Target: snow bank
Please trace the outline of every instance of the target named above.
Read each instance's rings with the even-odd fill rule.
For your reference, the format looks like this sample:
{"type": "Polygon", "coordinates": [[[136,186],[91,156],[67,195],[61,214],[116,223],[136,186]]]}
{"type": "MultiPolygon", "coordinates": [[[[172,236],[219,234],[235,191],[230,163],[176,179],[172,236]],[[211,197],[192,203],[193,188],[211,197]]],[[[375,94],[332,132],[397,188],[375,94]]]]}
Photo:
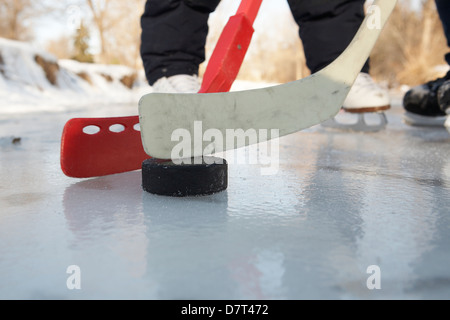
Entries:
{"type": "MultiPolygon", "coordinates": [[[[135,70],[124,66],[82,63],[72,60],[59,60],[50,54],[26,43],[8,40],[0,38],[0,114],[51,111],[61,112],[117,104],[136,105],[143,95],[152,91],[145,78],[144,72],[135,70]]],[[[259,83],[236,80],[230,91],[236,91],[253,89],[275,85],[270,83],[259,83]]]]}
{"type": "Polygon", "coordinates": [[[13,113],[43,111],[60,111],[93,106],[100,104],[127,104],[136,103],[143,94],[152,90],[146,82],[143,73],[124,66],[110,66],[82,63],[69,60],[62,60],[58,61],[55,57],[44,51],[25,43],[8,40],[0,38],[0,113],[13,113]]]}

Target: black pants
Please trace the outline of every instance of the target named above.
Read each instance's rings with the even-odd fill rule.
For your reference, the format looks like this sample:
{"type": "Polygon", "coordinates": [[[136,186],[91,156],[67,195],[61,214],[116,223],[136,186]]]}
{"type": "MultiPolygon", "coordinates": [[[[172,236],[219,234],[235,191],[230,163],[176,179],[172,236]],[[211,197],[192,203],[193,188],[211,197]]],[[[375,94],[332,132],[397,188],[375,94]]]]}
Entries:
{"type": "MultiPolygon", "coordinates": [[[[150,85],[163,76],[167,77],[178,74],[198,74],[198,68],[205,58],[205,46],[208,29],[208,21],[209,15],[219,4],[220,0],[147,0],[144,13],[141,19],[142,32],[141,53],[147,79],[150,85]]],[[[335,60],[347,47],[364,19],[363,0],[288,0],[293,15],[300,28],[300,34],[304,47],[307,64],[311,72],[316,72],[335,60]]],[[[368,61],[362,71],[369,72],[369,66],[368,61]]]]}
{"type": "MultiPolygon", "coordinates": [[[[439,15],[443,25],[444,31],[447,41],[448,46],[450,46],[450,1],[448,0],[436,0],[436,4],[438,11],[439,15]]],[[[450,53],[448,53],[445,57],[448,64],[450,65],[450,53]]]]}

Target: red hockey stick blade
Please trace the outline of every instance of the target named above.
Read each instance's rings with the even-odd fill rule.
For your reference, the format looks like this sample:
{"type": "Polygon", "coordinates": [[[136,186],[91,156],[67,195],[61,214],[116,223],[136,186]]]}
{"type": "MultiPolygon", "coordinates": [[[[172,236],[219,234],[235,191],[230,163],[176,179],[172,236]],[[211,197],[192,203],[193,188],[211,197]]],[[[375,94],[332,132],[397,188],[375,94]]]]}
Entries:
{"type": "Polygon", "coordinates": [[[136,115],[129,117],[107,118],[77,118],[69,120],[66,124],[63,131],[61,146],[61,166],[62,170],[67,176],[81,178],[107,175],[140,169],[143,161],[149,157],[143,150],[139,128],[139,119],[136,115]],[[119,130],[115,130],[116,126],[119,130]],[[91,132],[95,130],[99,132],[91,132]]]}
{"type": "MultiPolygon", "coordinates": [[[[139,116],[129,117],[87,118],[77,118],[69,120],[65,125],[62,136],[60,161],[62,170],[66,176],[77,178],[87,178],[115,174],[140,169],[143,161],[149,157],[143,149],[140,133],[133,128],[139,121],[139,116]],[[126,128],[123,132],[117,133],[109,130],[111,125],[120,124],[126,128]],[[83,130],[90,126],[101,128],[97,134],[86,134],[83,130]]],[[[252,25],[257,15],[262,0],[242,0],[236,14],[229,19],[216,45],[204,75],[200,93],[224,92],[228,91],[237,75],[249,45],[253,32],[252,25]]]]}

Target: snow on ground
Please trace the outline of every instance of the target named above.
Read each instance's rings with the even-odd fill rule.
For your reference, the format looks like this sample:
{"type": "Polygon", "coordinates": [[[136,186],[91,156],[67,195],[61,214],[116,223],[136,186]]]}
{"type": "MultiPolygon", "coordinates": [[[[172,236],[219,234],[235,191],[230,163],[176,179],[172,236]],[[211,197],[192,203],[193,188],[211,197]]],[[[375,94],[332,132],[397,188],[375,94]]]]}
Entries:
{"type": "Polygon", "coordinates": [[[142,72],[136,73],[133,69],[123,66],[110,66],[82,63],[69,60],[58,60],[47,52],[23,43],[0,38],[0,113],[18,113],[38,111],[64,111],[73,108],[86,107],[95,104],[113,104],[133,103],[137,102],[142,94],[152,90],[146,82],[142,72]],[[128,80],[136,78],[131,89],[126,86],[121,80],[128,80]]]}
{"type": "MultiPolygon", "coordinates": [[[[149,93],[153,90],[146,81],[144,72],[134,70],[125,66],[82,63],[72,60],[58,60],[51,54],[25,43],[8,40],[0,38],[0,114],[4,114],[49,111],[54,112],[68,111],[101,105],[122,104],[137,104],[142,95],[149,93]],[[39,64],[37,60],[44,61],[44,67],[39,64]],[[127,87],[130,81],[134,82],[131,88],[127,87]]],[[[245,90],[274,85],[270,83],[257,83],[245,81],[236,81],[231,90],[245,90]]]]}

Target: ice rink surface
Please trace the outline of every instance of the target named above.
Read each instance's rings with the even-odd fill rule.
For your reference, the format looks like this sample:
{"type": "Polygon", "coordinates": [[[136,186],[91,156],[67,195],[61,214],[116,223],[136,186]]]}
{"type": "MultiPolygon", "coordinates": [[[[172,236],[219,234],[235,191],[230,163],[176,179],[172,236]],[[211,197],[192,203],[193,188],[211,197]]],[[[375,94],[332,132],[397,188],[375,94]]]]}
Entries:
{"type": "Polygon", "coordinates": [[[279,169],[275,174],[261,175],[264,164],[229,163],[229,190],[212,196],[192,198],[171,198],[149,194],[142,191],[140,171],[89,179],[75,179],[64,176],[59,167],[60,137],[65,122],[74,117],[134,115],[137,111],[136,106],[108,106],[70,112],[0,115],[0,299],[450,299],[450,134],[444,129],[410,127],[402,123],[402,111],[398,100],[387,114],[389,122],[387,129],[376,133],[354,133],[316,127],[279,139],[279,169]],[[79,284],[81,289],[69,289],[79,284]]]}

